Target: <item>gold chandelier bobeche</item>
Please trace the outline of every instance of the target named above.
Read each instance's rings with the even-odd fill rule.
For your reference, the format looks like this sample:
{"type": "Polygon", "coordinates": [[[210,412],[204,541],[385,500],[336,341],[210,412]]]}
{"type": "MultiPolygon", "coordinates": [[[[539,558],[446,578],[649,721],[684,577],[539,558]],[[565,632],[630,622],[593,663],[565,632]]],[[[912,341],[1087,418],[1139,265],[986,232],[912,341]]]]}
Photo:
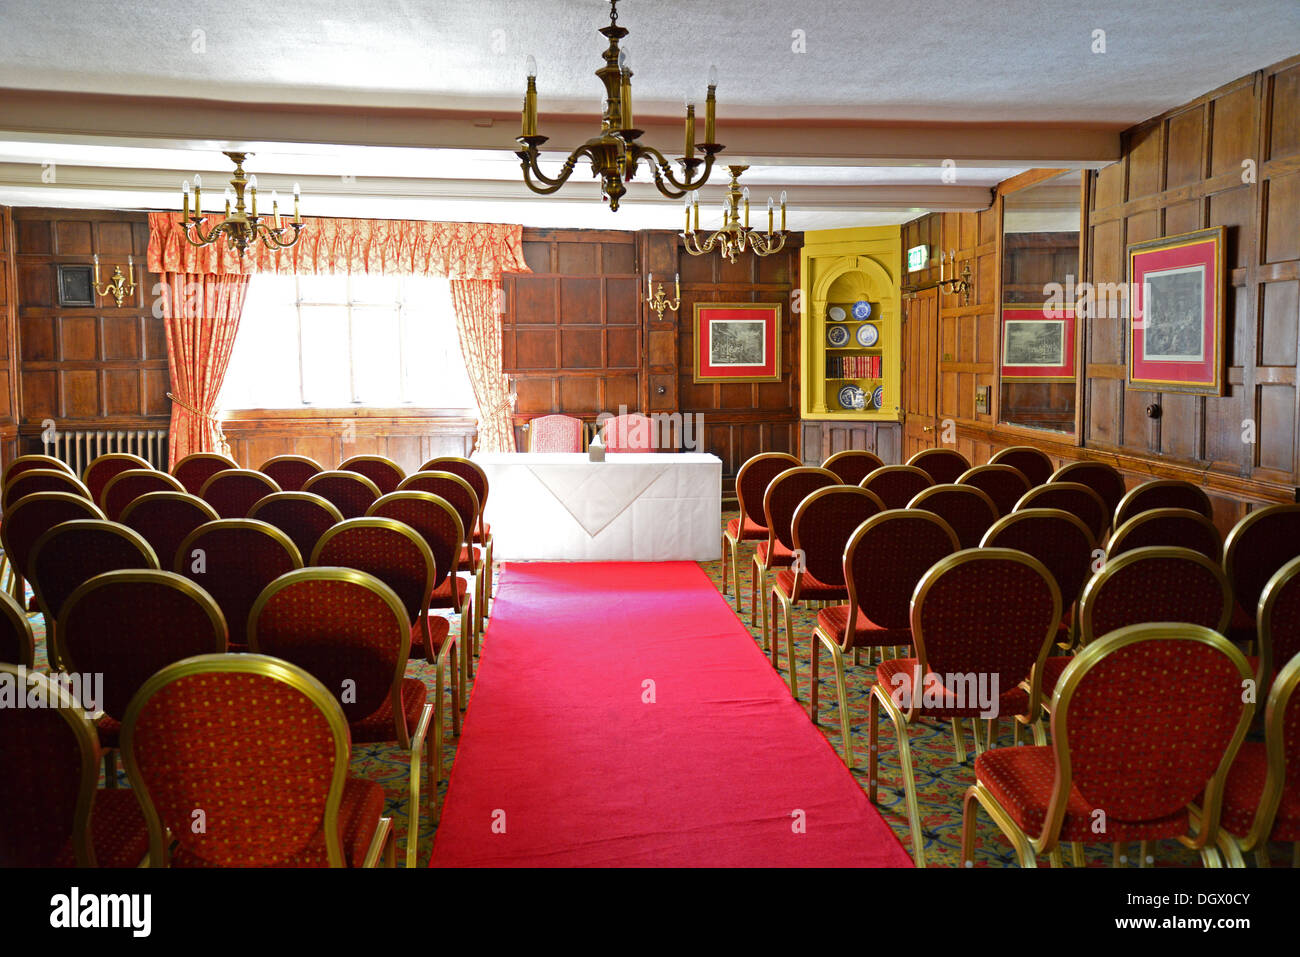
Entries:
{"type": "Polygon", "coordinates": [[[191,245],[199,247],[217,243],[224,237],[241,258],[255,242],[260,241],[269,249],[274,250],[291,247],[298,242],[303,225],[299,210],[300,192],[298,184],[293,185],[294,217],[287,226],[283,224],[278,208],[278,193],[272,192],[271,226],[257,213],[257,180],[255,175],[246,178],[242,165],[249,152],[224,152],[235,164],[235,174],[225,192],[225,219],[205,234],[203,230],[201,179],[197,173],[194,177],[194,201],[192,214],[190,204],[190,184],[187,179],[183,184],[183,217],[181,221],[186,239],[191,245]],[[249,209],[245,205],[246,191],[250,201],[249,209]]]}
{"type": "Polygon", "coordinates": [[[711,68],[708,79],[704,143],[695,144],[695,105],[688,97],[686,108],[684,156],[676,160],[682,170],[682,179],[674,175],[671,164],[658,149],[636,142],[645,132],[634,127],[631,93],[632,74],[625,51],[620,51],[619,42],[630,31],[617,25],[617,0],[610,0],[610,25],[599,30],[610,42],[602,57],[606,64],[595,73],[605,86],[605,103],[600,133],[570,153],[556,178],[547,177],[539,168],[540,148],[549,138],[538,133],[535,59],[529,55],[521,135],[515,139],[524,148],[515,152],[522,164],[525,184],[536,193],[547,195],[555,193],[567,182],[581,157],[590,160],[593,176],[601,180],[603,197],[608,201],[611,211],[616,211],[638,167],[644,160],[660,193],[675,200],[706,183],[712,171],[715,156],[725,148],[715,141],[716,68],[711,68]],[[697,148],[704,158],[695,156],[697,148]]]}
{"type": "Polygon", "coordinates": [[[684,248],[691,255],[704,255],[716,249],[732,263],[748,248],[757,256],[762,257],[781,251],[786,241],[786,194],[783,190],[780,196],[780,230],[774,231],[775,201],[768,197],[768,221],[766,233],[749,227],[749,189],[740,187],[739,176],[750,167],[746,165],[729,165],[731,181],[728,187],[726,204],[723,209],[723,226],[703,239],[699,233],[699,209],[698,194],[685,198],[686,228],[682,235],[684,248]],[[744,221],[742,226],[740,212],[742,202],[744,209],[744,221]],[[695,214],[692,227],[692,210],[695,214]]]}

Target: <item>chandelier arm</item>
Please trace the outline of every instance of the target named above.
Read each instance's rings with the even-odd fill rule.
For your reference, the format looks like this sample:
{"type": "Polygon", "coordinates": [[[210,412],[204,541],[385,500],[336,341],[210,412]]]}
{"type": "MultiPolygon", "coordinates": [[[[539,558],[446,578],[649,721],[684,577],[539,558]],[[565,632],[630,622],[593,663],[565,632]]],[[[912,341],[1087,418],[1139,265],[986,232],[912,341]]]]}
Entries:
{"type": "Polygon", "coordinates": [[[197,221],[187,222],[183,221],[183,234],[188,242],[193,246],[200,247],[213,243],[222,231],[224,223],[215,225],[205,238],[203,234],[201,218],[197,221]],[[190,235],[191,225],[198,238],[197,242],[190,235]]]}
{"type": "Polygon", "coordinates": [[[273,251],[293,247],[297,242],[303,225],[290,223],[288,227],[281,227],[278,231],[259,223],[257,233],[264,246],[273,251]],[[286,228],[293,228],[293,239],[285,240],[281,238],[286,228]]]}
{"type": "Polygon", "coordinates": [[[539,155],[536,151],[530,150],[517,153],[520,157],[526,183],[531,190],[544,195],[554,193],[566,183],[576,168],[576,162],[585,155],[591,157],[585,145],[573,151],[566,160],[558,176],[553,179],[542,173],[538,164],[539,155]],[[534,179],[545,185],[540,187],[534,184],[534,179]]]}
{"type": "Polygon", "coordinates": [[[751,250],[760,257],[770,255],[780,251],[785,246],[786,232],[773,233],[770,237],[766,234],[752,231],[746,235],[745,240],[751,250]]]}
{"type": "Polygon", "coordinates": [[[705,184],[709,177],[714,164],[714,154],[711,152],[706,155],[703,169],[698,178],[688,177],[684,183],[677,180],[672,171],[670,163],[657,148],[636,143],[629,150],[629,158],[628,167],[634,169],[644,158],[650,167],[659,191],[667,197],[676,199],[705,184]]]}

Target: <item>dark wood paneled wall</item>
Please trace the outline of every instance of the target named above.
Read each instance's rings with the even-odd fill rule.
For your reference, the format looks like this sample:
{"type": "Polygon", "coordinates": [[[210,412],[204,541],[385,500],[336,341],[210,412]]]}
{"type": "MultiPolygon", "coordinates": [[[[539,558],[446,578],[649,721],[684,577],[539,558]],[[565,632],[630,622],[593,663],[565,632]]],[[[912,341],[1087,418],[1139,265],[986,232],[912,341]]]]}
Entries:
{"type": "Polygon", "coordinates": [[[12,211],[4,206],[0,211],[0,457],[7,463],[17,454],[17,436],[18,380],[14,367],[17,296],[17,286],[13,252],[14,242],[12,211]]]}

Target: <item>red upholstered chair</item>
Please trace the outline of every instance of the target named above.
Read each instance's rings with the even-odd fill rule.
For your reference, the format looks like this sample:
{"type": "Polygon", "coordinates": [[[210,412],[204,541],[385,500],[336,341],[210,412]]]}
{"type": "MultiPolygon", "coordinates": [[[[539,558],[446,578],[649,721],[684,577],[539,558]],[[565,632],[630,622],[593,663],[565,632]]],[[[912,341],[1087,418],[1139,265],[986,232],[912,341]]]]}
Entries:
{"type": "Polygon", "coordinates": [[[283,531],[294,543],[304,561],[310,556],[322,536],[333,526],[344,521],[342,514],[330,501],[315,493],[298,491],[273,493],[255,503],[247,514],[247,518],[264,521],[283,531]]]}
{"type": "Polygon", "coordinates": [[[58,469],[30,469],[22,472],[9,479],[0,496],[5,511],[19,499],[25,496],[42,492],[64,492],[79,495],[93,502],[89,491],[82,483],[69,473],[58,469]]]}
{"type": "Polygon", "coordinates": [[[168,473],[151,468],[120,471],[107,480],[99,498],[100,507],[111,521],[119,521],[126,507],[136,499],[146,494],[160,492],[184,493],[184,488],[180,481],[168,473]]]}
{"type": "Polygon", "coordinates": [[[326,532],[311,555],[311,566],[354,568],[372,575],[387,584],[401,598],[410,626],[410,654],[435,664],[436,688],[434,702],[433,770],[435,782],[442,779],[443,699],[449,666],[452,701],[453,735],[459,735],[460,687],[457,654],[458,638],[450,632],[447,618],[429,613],[436,572],[436,561],[423,536],[406,524],[388,518],[365,517],[345,521],[326,532]]]}
{"type": "Polygon", "coordinates": [[[1115,511],[1114,526],[1118,528],[1129,519],[1142,512],[1153,509],[1166,508],[1191,509],[1208,519],[1213,520],[1213,507],[1207,494],[1198,486],[1184,480],[1158,479],[1136,485],[1125,494],[1115,511]]]}
{"type": "Polygon", "coordinates": [[[111,749],[119,747],[122,720],[131,699],[148,678],[169,664],[195,655],[225,653],[227,646],[227,624],[214,599],[191,581],[173,572],[154,570],[116,570],[93,576],[74,590],[59,610],[58,648],[64,667],[69,673],[102,675],[103,697],[95,704],[105,715],[96,723],[100,744],[105,751],[105,772],[110,787],[115,786],[116,770],[111,749]]]}
{"type": "Polygon", "coordinates": [[[1126,493],[1126,487],[1122,475],[1113,467],[1103,462],[1087,461],[1077,461],[1062,466],[1049,478],[1049,483],[1077,483],[1085,485],[1095,491],[1106,505],[1109,517],[1113,517],[1120,502],[1126,493]]]}
{"type": "Polygon", "coordinates": [[[150,866],[255,867],[372,867],[383,856],[389,867],[395,863],[391,819],[383,816],[384,796],[380,785],[347,776],[351,747],[347,723],[336,697],[306,671],[286,661],[258,655],[204,655],[170,665],[149,679],[129,704],[122,735],[123,759],[148,820],[150,866]],[[205,828],[193,828],[195,808],[203,809],[205,828]]]}
{"type": "Polygon", "coordinates": [[[1140,547],[1153,546],[1174,546],[1187,548],[1205,555],[1216,563],[1220,562],[1222,553],[1222,541],[1220,533],[1210,520],[1199,512],[1181,508],[1158,508],[1139,512],[1114,531],[1106,547],[1107,555],[1112,556],[1140,547]]]}
{"type": "MultiPolygon", "coordinates": [[[[739,547],[741,542],[756,542],[766,540],[768,535],[763,507],[764,496],[769,483],[778,473],[801,466],[800,460],[793,455],[781,452],[767,452],[752,456],[739,468],[735,482],[739,517],[729,520],[724,530],[722,544],[723,568],[722,592],[727,591],[728,555],[730,556],[730,569],[735,591],[735,606],[738,614],[744,611],[739,579],[739,547]]],[[[751,596],[751,624],[754,624],[753,605],[751,596]]]]}
{"type": "Polygon", "coordinates": [[[137,533],[126,526],[98,519],[79,519],[58,524],[46,532],[34,543],[28,565],[28,576],[45,619],[47,652],[52,667],[64,668],[58,617],[67,599],[81,584],[102,573],[122,569],[159,569],[158,560],[150,545],[137,533]]]}
{"type": "Polygon", "coordinates": [[[768,485],[763,503],[765,521],[768,531],[767,540],[757,544],[752,560],[751,609],[757,609],[761,622],[763,648],[770,648],[775,666],[777,653],[774,637],[769,647],[769,630],[767,602],[767,592],[770,586],[768,574],[777,569],[790,567],[793,562],[793,537],[792,526],[794,513],[803,499],[818,489],[840,484],[838,476],[826,469],[800,466],[788,469],[775,476],[768,485]]]}
{"type": "Polygon", "coordinates": [[[209,503],[222,518],[244,518],[256,502],[267,496],[282,491],[273,480],[261,473],[253,470],[233,469],[216,473],[206,480],[198,495],[209,503]]]}
{"type": "Polygon", "coordinates": [[[300,491],[305,483],[313,476],[323,471],[323,467],[315,460],[309,457],[293,454],[276,455],[263,463],[259,470],[273,480],[284,491],[300,491]]]}
{"type": "Polygon", "coordinates": [[[841,601],[848,600],[848,591],[843,572],[843,557],[846,545],[855,530],[868,519],[886,509],[880,499],[869,491],[853,485],[835,485],[812,491],[796,508],[791,524],[792,551],[804,557],[795,567],[778,569],[771,591],[771,609],[772,659],[774,667],[779,665],[779,634],[778,611],[784,614],[789,674],[788,679],[792,697],[798,699],[797,673],[791,609],[795,603],[841,601]]]}
{"type": "Polygon", "coordinates": [[[998,511],[999,516],[1004,516],[1013,511],[1017,503],[1031,487],[1029,480],[1013,466],[993,464],[972,467],[957,479],[958,485],[967,485],[980,489],[992,500],[998,511]]]}
{"type": "Polygon", "coordinates": [[[29,668],[35,667],[35,643],[33,629],[25,611],[15,599],[6,593],[0,592],[0,663],[19,665],[29,668]]]}
{"type": "Polygon", "coordinates": [[[190,494],[199,495],[204,484],[211,476],[221,471],[239,469],[240,467],[231,457],[217,453],[199,452],[188,455],[177,461],[169,472],[179,479],[190,494]]]}
{"type": "MultiPolygon", "coordinates": [[[[895,727],[915,864],[924,867],[924,841],[908,740],[909,727],[920,718],[952,719],[957,744],[961,743],[959,720],[972,718],[977,753],[981,752],[977,718],[988,719],[1003,714],[1030,715],[1037,740],[1041,737],[1038,675],[1053,646],[1061,614],[1061,599],[1049,570],[1031,556],[1011,549],[981,548],[952,554],[931,568],[918,585],[911,606],[911,630],[916,657],[885,661],[878,665],[870,699],[868,797],[875,804],[877,791],[878,709],[883,706],[895,727]],[[1032,681],[1028,693],[1019,686],[1026,678],[1032,681]]],[[[957,759],[964,762],[963,747],[957,759]]]]}
{"type": "MultiPolygon", "coordinates": [[[[18,577],[14,584],[16,595],[23,596],[25,592],[23,585],[32,550],[37,540],[49,529],[60,523],[76,519],[105,519],[102,511],[87,498],[80,495],[66,492],[45,492],[25,496],[6,509],[0,527],[0,542],[3,546],[4,554],[18,577]]],[[[28,608],[34,608],[34,601],[28,608]]]]}
{"type": "Polygon", "coordinates": [[[367,477],[375,484],[381,495],[396,491],[406,473],[397,463],[386,457],[377,455],[357,455],[349,458],[338,466],[338,471],[352,471],[367,477]]]}
{"type": "Polygon", "coordinates": [[[246,632],[250,610],[264,588],[281,575],[302,567],[300,554],[290,538],[283,532],[266,522],[249,519],[222,519],[201,526],[185,538],[177,552],[173,569],[198,584],[216,600],[226,619],[230,651],[243,651],[247,646],[246,632]]]}
{"type": "Polygon", "coordinates": [[[163,491],[145,493],[128,504],[122,512],[119,521],[141,534],[154,550],[160,565],[167,569],[174,569],[178,550],[185,538],[201,525],[216,520],[220,517],[210,505],[196,496],[185,492],[163,491]]]}
{"type": "Polygon", "coordinates": [[[147,854],[148,842],[145,821],[133,790],[97,790],[99,751],[95,731],[82,706],[62,683],[17,664],[0,663],[0,680],[12,685],[18,694],[47,702],[45,707],[0,707],[0,764],[6,771],[0,778],[0,867],[138,867],[147,854]]]}
{"type": "Polygon", "coordinates": [[[938,515],[922,510],[892,509],[872,517],[852,531],[842,556],[842,573],[847,585],[848,602],[819,610],[811,650],[810,718],[818,722],[818,681],[821,645],[830,651],[834,665],[845,765],[853,767],[852,728],[848,709],[845,657],[862,648],[909,647],[912,643],[910,627],[910,603],[916,585],[933,565],[960,549],[956,535],[938,515]]]}
{"type": "Polygon", "coordinates": [[[860,486],[871,491],[879,497],[889,509],[904,509],[917,494],[934,484],[927,472],[913,466],[903,465],[888,465],[877,469],[860,482],[860,486]]]}
{"type": "Polygon", "coordinates": [[[822,467],[831,471],[840,477],[842,483],[848,485],[859,485],[872,472],[885,464],[879,456],[867,450],[852,449],[838,452],[830,456],[822,463],[822,467]]]}
{"type": "Polygon", "coordinates": [[[122,472],[136,470],[154,470],[154,466],[147,460],[137,455],[126,453],[109,453],[99,456],[90,462],[83,473],[82,480],[90,492],[93,501],[100,502],[105,487],[110,479],[122,472]]]}
{"type": "Polygon", "coordinates": [[[602,440],[608,452],[653,452],[658,450],[658,438],[656,424],[651,418],[639,413],[627,413],[619,415],[606,417],[603,422],[599,422],[602,440]]]}
{"type": "Polygon", "coordinates": [[[1257,606],[1265,585],[1278,570],[1293,558],[1300,557],[1300,503],[1255,508],[1238,522],[1225,538],[1223,564],[1224,570],[1232,587],[1236,602],[1228,637],[1241,644],[1255,639],[1257,606]]]}
{"type": "Polygon", "coordinates": [[[450,472],[436,471],[419,471],[404,479],[398,491],[419,491],[436,495],[452,505],[459,517],[464,531],[463,548],[458,560],[457,569],[470,575],[474,585],[474,615],[471,624],[471,646],[473,655],[478,653],[477,642],[483,631],[484,606],[483,557],[479,548],[471,544],[472,531],[478,523],[481,510],[479,500],[471,484],[461,477],[450,472]]]}
{"type": "Polygon", "coordinates": [[[467,584],[457,573],[463,549],[464,530],[457,512],[450,502],[434,494],[414,491],[401,491],[384,496],[372,505],[369,515],[398,521],[416,530],[427,544],[434,559],[435,574],[429,608],[437,610],[445,609],[461,616],[461,632],[458,640],[461,668],[460,687],[467,689],[471,655],[467,648],[471,635],[473,608],[467,584]]]}
{"type": "Polygon", "coordinates": [[[1030,483],[1032,487],[1047,483],[1056,468],[1050,456],[1039,449],[1029,446],[1011,446],[1000,450],[990,457],[988,464],[1002,464],[1012,466],[1022,473],[1030,483]]]}
{"type": "Polygon", "coordinates": [[[301,490],[322,496],[333,503],[345,520],[366,515],[368,508],[382,495],[374,482],[357,472],[342,470],[320,472],[307,481],[301,490]]]}
{"type": "Polygon", "coordinates": [[[55,457],[41,454],[30,454],[17,457],[5,467],[0,480],[0,487],[7,485],[10,480],[23,472],[35,469],[47,470],[52,469],[61,470],[75,477],[72,467],[62,460],[55,457]]]}
{"type": "Polygon", "coordinates": [[[1300,559],[1293,559],[1276,572],[1265,587],[1258,604],[1258,684],[1261,694],[1273,684],[1277,671],[1300,654],[1300,559]]]}
{"type": "Polygon", "coordinates": [[[1032,487],[1015,506],[1016,510],[1044,508],[1065,511],[1078,517],[1086,523],[1098,543],[1103,542],[1110,527],[1110,513],[1101,497],[1090,488],[1079,483],[1062,482],[1032,487]]]}
{"type": "MultiPolygon", "coordinates": [[[[315,567],[296,570],[273,581],[259,597],[250,615],[249,642],[252,653],[270,655],[301,667],[335,692],[347,720],[353,745],[394,742],[410,752],[408,824],[406,843],[406,866],[414,869],[422,815],[421,794],[422,758],[426,758],[427,734],[435,712],[423,680],[403,677],[408,659],[411,626],[399,596],[378,578],[356,569],[315,567]]],[[[429,780],[429,793],[433,793],[437,781],[429,780]]]]}
{"type": "Polygon", "coordinates": [[[1243,742],[1227,774],[1221,809],[1221,826],[1227,840],[1223,842],[1230,864],[1244,866],[1240,853],[1255,851],[1258,864],[1267,865],[1267,841],[1300,842],[1300,695],[1295,694],[1300,682],[1300,656],[1290,658],[1271,686],[1266,703],[1264,740],[1243,742]]]}
{"type": "Polygon", "coordinates": [[[1064,674],[1053,699],[1052,745],[988,750],[975,760],[976,783],[965,792],[963,814],[963,860],[973,862],[976,804],[984,807],[1013,845],[1021,866],[1035,867],[1037,854],[1050,854],[1058,861],[1060,841],[1125,843],[1175,839],[1200,853],[1204,862],[1217,866],[1216,842],[1225,775],[1247,731],[1255,705],[1243,702],[1242,687],[1250,672],[1243,655],[1219,634],[1194,624],[1160,622],[1129,626],[1106,635],[1083,650],[1064,674]],[[1194,834],[1189,807],[1204,791],[1210,796],[1194,834]],[[1098,830],[1096,808],[1105,812],[1104,829],[1098,830]]]}
{"type": "Polygon", "coordinates": [[[490,613],[490,600],[492,596],[493,542],[491,528],[484,518],[490,487],[487,475],[481,466],[467,458],[455,456],[442,456],[427,461],[420,468],[420,472],[443,471],[459,476],[471,485],[479,501],[479,516],[477,525],[473,529],[472,542],[483,547],[485,570],[483,615],[490,613]]]}
{"type": "Polygon", "coordinates": [[[908,503],[908,508],[930,511],[940,516],[957,535],[962,548],[975,548],[999,516],[997,505],[985,492],[975,486],[952,484],[933,485],[922,491],[908,503]]]}
{"type": "Polygon", "coordinates": [[[955,483],[962,474],[971,468],[971,463],[962,455],[954,449],[942,448],[932,448],[919,451],[909,458],[906,464],[919,468],[930,476],[933,484],[946,484],[955,483]]]}
{"type": "Polygon", "coordinates": [[[579,418],[558,414],[551,414],[536,417],[528,421],[526,427],[528,434],[528,452],[575,453],[586,451],[586,431],[583,421],[579,418]]]}

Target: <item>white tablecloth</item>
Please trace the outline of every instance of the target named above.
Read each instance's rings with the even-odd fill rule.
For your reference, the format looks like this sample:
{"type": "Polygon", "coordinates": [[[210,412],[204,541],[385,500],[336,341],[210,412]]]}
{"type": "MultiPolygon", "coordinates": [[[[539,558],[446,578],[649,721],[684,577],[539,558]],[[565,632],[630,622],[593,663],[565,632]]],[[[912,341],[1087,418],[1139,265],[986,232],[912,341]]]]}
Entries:
{"type": "Polygon", "coordinates": [[[605,462],[591,463],[585,453],[477,453],[472,458],[488,473],[489,495],[484,518],[492,525],[495,560],[651,561],[686,560],[706,561],[720,558],[721,462],[716,455],[697,453],[607,453],[605,462]]]}

